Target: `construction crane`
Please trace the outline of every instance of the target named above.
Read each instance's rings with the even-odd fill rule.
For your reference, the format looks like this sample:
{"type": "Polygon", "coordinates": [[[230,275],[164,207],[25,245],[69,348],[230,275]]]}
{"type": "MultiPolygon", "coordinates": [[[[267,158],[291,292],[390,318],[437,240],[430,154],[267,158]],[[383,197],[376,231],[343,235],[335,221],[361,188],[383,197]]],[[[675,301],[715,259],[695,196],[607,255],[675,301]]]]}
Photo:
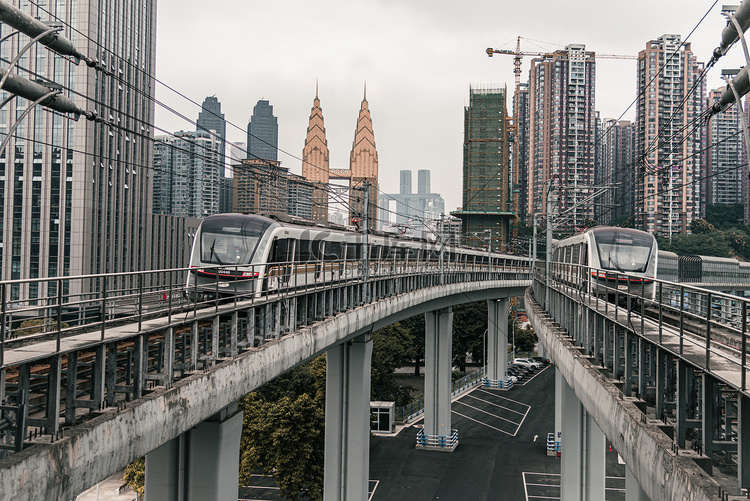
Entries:
{"type": "MultiPolygon", "coordinates": [[[[491,58],[494,54],[509,55],[514,56],[514,71],[515,89],[514,100],[513,123],[511,127],[514,131],[513,166],[512,174],[513,176],[513,184],[519,184],[520,171],[519,160],[520,151],[517,142],[518,138],[517,121],[519,120],[521,65],[521,61],[524,56],[537,57],[551,57],[553,52],[539,52],[521,51],[520,45],[522,37],[518,36],[517,41],[516,50],[487,48],[486,53],[491,58]]],[[[639,59],[639,56],[631,55],[619,55],[595,53],[595,58],[614,59],[639,59]]],[[[512,185],[513,201],[513,208],[517,212],[520,205],[519,203],[520,191],[512,185]]],[[[517,224],[514,224],[513,231],[513,237],[517,236],[517,224]]]]}

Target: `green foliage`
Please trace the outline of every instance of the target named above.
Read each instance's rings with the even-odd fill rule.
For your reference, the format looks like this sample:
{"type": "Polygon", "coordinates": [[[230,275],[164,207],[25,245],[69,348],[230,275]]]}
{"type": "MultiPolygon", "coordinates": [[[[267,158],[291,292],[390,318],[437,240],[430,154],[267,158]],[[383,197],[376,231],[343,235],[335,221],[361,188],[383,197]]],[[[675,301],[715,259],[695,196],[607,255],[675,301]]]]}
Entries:
{"type": "Polygon", "coordinates": [[[397,383],[394,377],[395,370],[405,365],[413,358],[416,351],[413,339],[414,337],[410,331],[399,323],[395,323],[378,331],[373,334],[373,350],[371,388],[371,399],[378,401],[395,401],[398,406],[407,405],[410,400],[409,391],[397,383]]]}
{"type": "Polygon", "coordinates": [[[714,225],[702,219],[694,219],[691,224],[691,231],[694,235],[701,234],[706,234],[714,232],[716,229],[714,225]]]}
{"type": "Polygon", "coordinates": [[[453,311],[453,363],[461,373],[466,371],[467,353],[471,356],[473,360],[480,360],[484,354],[483,335],[487,327],[488,310],[486,301],[454,306],[453,311]]]}
{"type": "Polygon", "coordinates": [[[122,480],[127,483],[130,488],[139,495],[143,495],[145,488],[145,458],[142,457],[126,466],[122,480]]]}
{"type": "Polygon", "coordinates": [[[671,240],[667,238],[657,236],[657,240],[660,250],[675,252],[679,255],[701,255],[723,257],[731,257],[735,255],[728,241],[727,235],[721,231],[715,231],[708,234],[682,235],[674,235],[671,240]]]}
{"type": "Polygon", "coordinates": [[[537,341],[537,337],[532,327],[529,324],[526,328],[522,329],[516,329],[515,334],[515,344],[517,352],[529,352],[533,350],[535,346],[537,341]]]}
{"type": "Polygon", "coordinates": [[[636,228],[635,221],[635,216],[631,215],[631,216],[617,218],[610,221],[609,226],[615,226],[625,228],[636,228]]]}
{"type": "Polygon", "coordinates": [[[240,482],[244,485],[250,485],[252,473],[262,467],[263,473],[267,475],[273,473],[282,495],[290,501],[298,501],[302,496],[314,501],[322,500],[323,488],[323,463],[325,410],[314,398],[307,394],[294,398],[286,396],[274,401],[261,400],[255,392],[240,399],[240,407],[243,411],[243,428],[240,453],[240,482]]]}
{"type": "MultiPolygon", "coordinates": [[[[57,324],[56,320],[39,318],[37,319],[31,319],[23,321],[20,325],[19,332],[23,335],[30,335],[45,332],[52,332],[57,330],[57,324]],[[47,325],[45,329],[45,321],[47,325]]],[[[69,327],[68,323],[62,322],[60,327],[64,329],[69,327]]]]}
{"type": "Polygon", "coordinates": [[[743,204],[713,204],[707,205],[706,212],[706,221],[718,229],[723,230],[731,228],[746,230],[747,229],[743,226],[744,212],[743,204]]]}
{"type": "Polygon", "coordinates": [[[424,315],[417,315],[408,319],[401,321],[400,324],[410,332],[412,337],[413,350],[413,355],[415,362],[415,375],[420,375],[420,362],[424,359],[425,343],[425,319],[424,315]]]}

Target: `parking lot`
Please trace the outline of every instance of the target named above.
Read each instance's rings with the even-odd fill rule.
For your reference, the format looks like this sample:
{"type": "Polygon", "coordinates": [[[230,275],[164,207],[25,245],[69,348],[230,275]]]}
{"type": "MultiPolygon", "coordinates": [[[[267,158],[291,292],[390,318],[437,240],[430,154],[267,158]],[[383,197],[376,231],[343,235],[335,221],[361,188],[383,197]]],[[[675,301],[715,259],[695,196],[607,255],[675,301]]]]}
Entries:
{"type": "MultiPolygon", "coordinates": [[[[459,444],[453,453],[415,449],[416,435],[422,424],[418,422],[394,436],[376,436],[372,438],[370,459],[371,497],[371,501],[402,500],[513,500],[539,501],[560,499],[560,459],[546,454],[546,435],[554,430],[554,367],[548,366],[507,390],[477,388],[455,400],[452,405],[452,427],[458,430],[459,444]]],[[[618,464],[616,451],[607,454],[607,501],[624,501],[624,466],[618,464]]]]}
{"type": "MultiPolygon", "coordinates": [[[[394,435],[372,437],[370,451],[370,501],[408,500],[413,501],[462,501],[517,500],[536,501],[560,499],[560,459],[546,454],[546,436],[554,427],[554,367],[549,366],[535,372],[508,390],[476,388],[454,400],[452,404],[452,427],[458,430],[459,444],[454,452],[416,450],[416,436],[422,425],[421,420],[402,429],[394,435]]],[[[624,501],[624,466],[619,462],[615,451],[607,453],[606,501],[624,501]]],[[[240,493],[243,499],[256,500],[279,499],[278,489],[272,479],[258,479],[260,485],[240,493]]]]}

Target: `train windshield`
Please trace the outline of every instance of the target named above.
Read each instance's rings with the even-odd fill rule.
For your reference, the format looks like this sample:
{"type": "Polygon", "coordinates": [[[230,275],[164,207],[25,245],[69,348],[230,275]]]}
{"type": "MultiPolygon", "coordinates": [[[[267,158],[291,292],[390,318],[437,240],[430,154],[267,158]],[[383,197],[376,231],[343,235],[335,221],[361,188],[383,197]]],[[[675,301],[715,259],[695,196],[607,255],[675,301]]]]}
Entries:
{"type": "Polygon", "coordinates": [[[612,231],[602,231],[595,234],[596,245],[602,269],[615,270],[622,272],[645,272],[649,262],[653,244],[653,240],[649,236],[631,233],[612,231]]]}
{"type": "Polygon", "coordinates": [[[204,221],[201,228],[201,262],[222,265],[237,265],[250,264],[259,242],[263,234],[270,224],[264,221],[250,220],[246,219],[235,221],[204,221]]]}

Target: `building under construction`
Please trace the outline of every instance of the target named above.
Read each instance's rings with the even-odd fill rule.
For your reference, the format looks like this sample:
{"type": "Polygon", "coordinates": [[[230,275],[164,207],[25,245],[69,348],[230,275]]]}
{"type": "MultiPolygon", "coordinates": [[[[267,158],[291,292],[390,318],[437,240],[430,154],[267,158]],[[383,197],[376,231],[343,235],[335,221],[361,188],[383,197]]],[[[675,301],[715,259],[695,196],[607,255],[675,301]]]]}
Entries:
{"type": "Polygon", "coordinates": [[[508,116],[506,104],[507,92],[505,87],[480,88],[470,87],[470,103],[464,112],[463,177],[463,206],[461,210],[450,213],[462,220],[462,237],[465,244],[477,247],[486,247],[490,241],[493,250],[506,250],[509,238],[510,224],[517,217],[514,211],[510,188],[510,137],[508,129],[508,116]]]}

